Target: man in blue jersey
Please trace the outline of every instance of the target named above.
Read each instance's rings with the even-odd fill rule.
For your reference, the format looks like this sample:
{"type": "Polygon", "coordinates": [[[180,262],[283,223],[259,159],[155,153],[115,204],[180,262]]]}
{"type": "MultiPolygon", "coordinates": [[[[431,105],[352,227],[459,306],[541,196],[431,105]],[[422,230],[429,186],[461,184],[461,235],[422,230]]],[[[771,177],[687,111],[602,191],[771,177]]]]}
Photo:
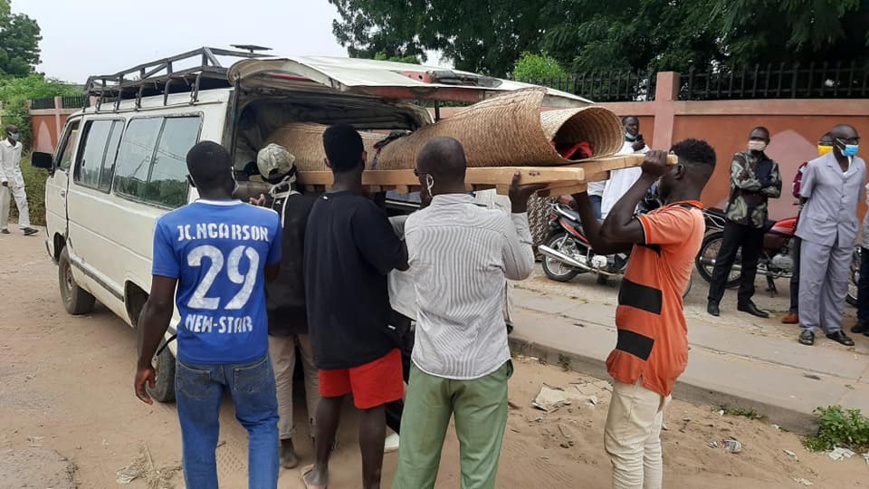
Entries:
{"type": "Polygon", "coordinates": [[[249,433],[249,488],[276,488],[278,473],[278,412],[273,371],[268,354],[268,335],[264,283],[276,277],[281,257],[281,226],[279,216],[274,211],[245,204],[232,198],[236,186],[230,154],[220,144],[205,141],[194,146],[186,156],[190,183],[199,190],[200,200],[160,217],[155,228],[151,292],[139,322],[139,357],[135,385],[136,394],[143,401],[152,404],[145,385],[155,386],[155,373],[151,361],[171,321],[174,298],[180,315],[175,383],[177,406],[182,431],[183,465],[186,487],[209,489],[218,487],[215,452],[218,441],[220,404],[224,391],[229,390],[234,401],[236,416],[249,433]]]}

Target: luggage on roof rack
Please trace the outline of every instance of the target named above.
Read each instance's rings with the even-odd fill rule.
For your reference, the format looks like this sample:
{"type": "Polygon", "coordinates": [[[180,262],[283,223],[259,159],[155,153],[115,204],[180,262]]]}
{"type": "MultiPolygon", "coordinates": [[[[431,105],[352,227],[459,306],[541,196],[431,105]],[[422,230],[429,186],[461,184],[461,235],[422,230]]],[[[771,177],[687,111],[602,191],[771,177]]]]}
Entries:
{"type": "Polygon", "coordinates": [[[191,104],[197,102],[200,89],[226,88],[231,86],[227,78],[228,68],[222,65],[217,57],[244,58],[266,58],[272,55],[255,53],[250,45],[250,52],[205,47],[170,57],[146,63],[109,75],[89,76],[85,89],[85,96],[97,97],[97,110],[106,102],[114,102],[114,109],[118,108],[121,100],[135,99],[137,108],[141,106],[141,98],[163,94],[165,106],[169,94],[176,93],[191,92],[191,104]]]}

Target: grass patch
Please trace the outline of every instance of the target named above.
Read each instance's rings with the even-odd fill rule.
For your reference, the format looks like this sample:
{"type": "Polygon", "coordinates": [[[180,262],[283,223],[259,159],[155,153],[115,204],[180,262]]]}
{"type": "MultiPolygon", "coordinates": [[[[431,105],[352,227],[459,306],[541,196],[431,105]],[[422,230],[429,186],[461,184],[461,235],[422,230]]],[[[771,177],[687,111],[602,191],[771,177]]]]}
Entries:
{"type": "Polygon", "coordinates": [[[848,448],[855,451],[862,452],[869,449],[869,422],[859,409],[844,409],[840,406],[833,406],[825,408],[816,408],[815,413],[818,417],[819,428],[817,434],[807,437],[804,441],[805,447],[811,451],[828,451],[838,447],[848,448]]]}
{"type": "Polygon", "coordinates": [[[765,416],[758,413],[754,409],[749,409],[739,408],[727,406],[722,406],[721,409],[724,415],[728,416],[737,417],[743,417],[747,418],[751,420],[761,420],[765,418],[765,416]]]}

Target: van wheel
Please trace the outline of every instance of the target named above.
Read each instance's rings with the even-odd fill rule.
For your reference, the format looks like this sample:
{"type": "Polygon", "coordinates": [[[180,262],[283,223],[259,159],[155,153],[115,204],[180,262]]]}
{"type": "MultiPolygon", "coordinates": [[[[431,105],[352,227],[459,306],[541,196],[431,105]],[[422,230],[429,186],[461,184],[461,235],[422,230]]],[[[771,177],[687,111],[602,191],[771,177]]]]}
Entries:
{"type": "Polygon", "coordinates": [[[60,255],[58,263],[59,285],[61,297],[65,308],[68,313],[74,315],[80,315],[89,313],[93,311],[95,303],[95,299],[93,295],[78,286],[73,276],[67,248],[64,247],[60,255]]]}
{"type": "MultiPolygon", "coordinates": [[[[146,385],[146,389],[149,395],[158,402],[164,403],[173,402],[175,399],[175,390],[174,386],[175,374],[175,359],[168,347],[164,348],[163,351],[152,359],[152,365],[156,371],[156,377],[154,389],[146,385]]],[[[166,341],[165,339],[161,342],[159,349],[164,347],[166,341]]]]}

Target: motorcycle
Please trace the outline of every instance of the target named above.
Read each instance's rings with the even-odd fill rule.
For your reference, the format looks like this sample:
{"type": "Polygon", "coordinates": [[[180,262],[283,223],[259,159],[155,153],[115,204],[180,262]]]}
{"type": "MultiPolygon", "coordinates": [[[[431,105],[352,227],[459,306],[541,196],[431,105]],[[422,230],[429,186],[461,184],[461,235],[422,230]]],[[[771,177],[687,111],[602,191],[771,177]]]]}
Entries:
{"type": "MultiPolygon", "coordinates": [[[[592,273],[602,277],[616,277],[624,275],[628,262],[629,254],[621,253],[610,256],[595,253],[584,233],[578,213],[565,203],[560,201],[550,205],[551,211],[549,222],[550,233],[544,244],[538,247],[539,254],[543,255],[542,266],[544,273],[549,279],[560,282],[568,282],[582,273],[592,273]]],[[[687,296],[692,284],[690,279],[682,296],[687,296]]],[[[650,210],[647,205],[641,212],[650,210]]]]}
{"type": "MultiPolygon", "coordinates": [[[[776,221],[769,221],[765,227],[762,250],[758,261],[757,274],[767,278],[767,292],[774,298],[778,292],[774,280],[780,278],[789,279],[793,276],[794,264],[790,245],[796,233],[797,217],[792,217],[776,221]]],[[[723,241],[725,217],[721,209],[712,208],[703,210],[707,229],[700,251],[695,260],[695,266],[701,277],[707,282],[711,282],[716,259],[723,241]]],[[[860,247],[855,248],[850,269],[849,291],[846,299],[849,304],[857,306],[857,285],[859,281],[860,257],[860,247]]],[[[738,286],[741,278],[741,249],[739,249],[725,287],[730,288],[738,286]]]]}

